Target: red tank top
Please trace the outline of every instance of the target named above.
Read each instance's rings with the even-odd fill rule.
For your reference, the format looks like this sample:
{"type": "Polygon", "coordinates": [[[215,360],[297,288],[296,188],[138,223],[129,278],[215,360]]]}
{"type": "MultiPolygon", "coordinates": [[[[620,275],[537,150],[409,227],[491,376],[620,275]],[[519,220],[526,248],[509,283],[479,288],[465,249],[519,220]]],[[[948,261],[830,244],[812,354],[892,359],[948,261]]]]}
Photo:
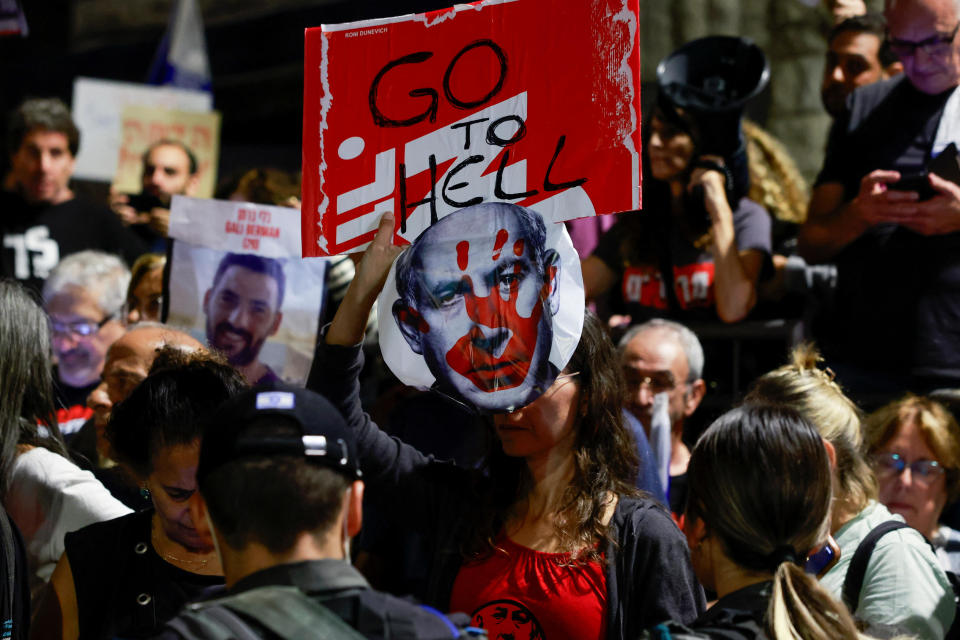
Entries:
{"type": "Polygon", "coordinates": [[[497,542],[500,549],[482,560],[464,563],[454,583],[449,610],[471,613],[473,625],[486,629],[491,640],[601,640],[606,635],[606,579],[602,562],[568,565],[570,553],[544,553],[516,544],[503,535],[497,542]]]}

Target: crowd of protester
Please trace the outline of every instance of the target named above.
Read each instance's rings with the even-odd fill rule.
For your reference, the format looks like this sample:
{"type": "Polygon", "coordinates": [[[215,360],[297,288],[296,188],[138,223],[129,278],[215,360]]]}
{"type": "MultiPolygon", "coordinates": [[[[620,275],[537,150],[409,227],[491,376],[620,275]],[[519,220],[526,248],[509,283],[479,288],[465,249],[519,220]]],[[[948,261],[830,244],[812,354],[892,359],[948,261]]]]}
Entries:
{"type": "MultiPolygon", "coordinates": [[[[960,146],[960,0],[888,0],[883,15],[845,8],[829,34],[820,97],[834,122],[820,172],[810,193],[786,150],[755,122],[697,111],[664,88],[644,128],[644,210],[620,214],[594,244],[579,246],[587,312],[573,356],[546,388],[518,395],[504,411],[401,387],[378,356],[376,302],[392,268],[422,269],[414,250],[392,245],[394,217],[387,213],[363,255],[330,257],[321,329],[305,388],[288,385],[265,363],[237,358],[231,344],[205,343],[165,322],[171,198],[197,194],[197,160],[180,140],[160,139],[144,152],[141,194],[112,192],[102,204],[76,197],[70,181],[81,138],[66,105],[56,98],[28,99],[10,115],[6,141],[11,165],[0,191],[0,636],[6,638],[468,638],[960,638],[960,516],[960,427],[954,412],[960,388],[960,146]],[[688,428],[714,387],[704,365],[725,358],[692,329],[787,316],[802,319],[808,341],[776,355],[782,365],[754,378],[701,435],[688,428]]],[[[299,177],[276,169],[255,168],[219,183],[216,198],[299,208],[299,177]]]]}

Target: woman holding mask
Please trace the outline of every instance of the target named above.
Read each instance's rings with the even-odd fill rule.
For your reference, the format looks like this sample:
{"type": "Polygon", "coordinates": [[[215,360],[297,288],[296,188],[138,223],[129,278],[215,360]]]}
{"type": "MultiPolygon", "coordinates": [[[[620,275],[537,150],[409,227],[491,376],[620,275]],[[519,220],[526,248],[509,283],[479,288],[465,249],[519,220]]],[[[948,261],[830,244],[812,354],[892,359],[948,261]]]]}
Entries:
{"type": "Polygon", "coordinates": [[[174,347],[165,347],[158,355],[147,378],[113,411],[107,429],[112,448],[122,464],[140,480],[142,490],[149,493],[153,508],[67,534],[65,552],[57,566],[37,620],[35,638],[77,638],[150,637],[187,602],[201,596],[207,589],[223,584],[222,571],[210,537],[199,533],[190,517],[187,501],[196,489],[195,471],[198,461],[200,440],[206,417],[224,401],[246,387],[242,375],[219,358],[204,352],[190,354],[174,347]]]}
{"type": "Polygon", "coordinates": [[[521,622],[533,637],[618,639],[638,636],[644,627],[671,618],[692,621],[703,608],[702,592],[694,579],[683,539],[664,508],[648,498],[637,497],[632,482],[636,467],[634,448],[620,416],[623,393],[615,349],[595,317],[586,317],[579,344],[568,365],[545,392],[523,408],[493,416],[491,427],[499,439],[477,472],[437,462],[382,432],[360,408],[357,377],[362,365],[360,348],[367,316],[400,249],[391,245],[393,218],[388,215],[383,220],[319,349],[308,385],[338,406],[358,435],[358,447],[368,493],[396,506],[390,514],[398,526],[407,525],[425,533],[431,557],[425,591],[416,595],[438,609],[466,611],[493,636],[501,620],[521,622]]]}

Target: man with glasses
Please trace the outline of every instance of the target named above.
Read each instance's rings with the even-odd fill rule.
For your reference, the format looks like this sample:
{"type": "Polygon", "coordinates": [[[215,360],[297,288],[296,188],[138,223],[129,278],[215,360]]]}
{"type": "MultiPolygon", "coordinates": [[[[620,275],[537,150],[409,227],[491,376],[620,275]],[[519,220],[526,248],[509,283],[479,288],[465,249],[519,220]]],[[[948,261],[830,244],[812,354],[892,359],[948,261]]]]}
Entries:
{"type": "Polygon", "coordinates": [[[121,311],[131,273],[117,256],[96,251],[83,251],[71,255],[61,261],[48,278],[43,289],[44,307],[50,319],[51,341],[56,362],[55,376],[60,428],[66,435],[76,430],[93,414],[86,406],[86,397],[99,384],[107,348],[124,333],[121,311]]]}
{"type": "Polygon", "coordinates": [[[701,377],[704,360],[703,350],[696,335],[685,326],[669,320],[655,319],[631,328],[620,341],[619,349],[627,390],[626,409],[642,424],[644,432],[633,431],[641,445],[647,441],[654,418],[654,398],[661,393],[667,395],[667,412],[670,424],[669,486],[666,488],[672,512],[679,514],[683,512],[686,495],[686,472],[691,453],[683,440],[684,421],[696,411],[705,394],[706,386],[701,377]]]}
{"type": "MultiPolygon", "coordinates": [[[[799,253],[810,262],[837,262],[838,286],[836,306],[816,335],[834,369],[855,395],[899,394],[905,387],[922,392],[934,388],[960,386],[960,294],[960,186],[933,173],[923,174],[932,160],[952,143],[960,145],[960,53],[958,0],[888,0],[886,14],[890,47],[903,63],[904,75],[855,90],[848,101],[849,111],[834,122],[824,166],[817,180],[806,221],[799,236],[799,253]]],[[[956,169],[955,161],[939,160],[956,169]]]]}

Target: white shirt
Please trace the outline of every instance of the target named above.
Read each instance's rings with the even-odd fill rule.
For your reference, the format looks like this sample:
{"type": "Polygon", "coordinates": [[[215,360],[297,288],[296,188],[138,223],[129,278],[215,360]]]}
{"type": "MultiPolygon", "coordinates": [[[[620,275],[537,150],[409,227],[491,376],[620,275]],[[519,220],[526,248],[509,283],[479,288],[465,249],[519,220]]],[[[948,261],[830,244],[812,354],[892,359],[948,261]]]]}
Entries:
{"type": "Polygon", "coordinates": [[[13,467],[5,507],[23,536],[34,585],[38,581],[47,581],[64,550],[64,537],[66,533],[77,530],[93,523],[112,519],[130,513],[131,509],[115,499],[93,474],[78,467],[67,459],[42,447],[36,447],[16,457],[13,467]]]}

